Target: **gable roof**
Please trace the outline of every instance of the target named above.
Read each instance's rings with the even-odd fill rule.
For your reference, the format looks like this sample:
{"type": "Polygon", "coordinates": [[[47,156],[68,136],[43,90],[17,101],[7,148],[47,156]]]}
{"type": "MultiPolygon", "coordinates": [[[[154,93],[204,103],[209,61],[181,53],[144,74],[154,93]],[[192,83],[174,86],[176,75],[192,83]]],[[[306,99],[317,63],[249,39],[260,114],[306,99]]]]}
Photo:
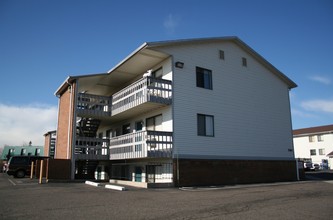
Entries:
{"type": "Polygon", "coordinates": [[[150,68],[147,65],[153,66],[165,59],[170,55],[158,50],[159,47],[165,47],[192,44],[200,44],[218,42],[224,42],[228,41],[234,43],[254,57],[259,62],[268,69],[286,84],[290,90],[298,85],[290,79],[245,43],[236,36],[226,36],[224,37],[200,38],[174,40],[166,41],[148,42],[144,43],[106,73],[98,74],[94,74],[83,76],[69,76],[57,90],[54,95],[60,95],[67,87],[71,83],[78,79],[84,79],[88,82],[97,81],[96,86],[109,86],[113,83],[120,84],[114,81],[116,79],[121,79],[115,75],[120,74],[125,78],[122,83],[134,76],[134,72],[146,71],[150,68]]]}
{"type": "Polygon", "coordinates": [[[154,48],[169,46],[180,45],[199,43],[208,43],[225,41],[229,41],[234,43],[250,54],[259,62],[271,71],[279,78],[287,84],[290,90],[291,89],[297,87],[297,84],[280,71],[264,58],[239,38],[236,36],[226,36],[224,37],[200,38],[190,39],[172,40],[168,41],[150,42],[146,43],[141,47],[146,47],[151,49],[154,48]]]}
{"type": "Polygon", "coordinates": [[[328,125],[313,127],[299,129],[293,130],[293,135],[296,136],[302,136],[314,134],[320,134],[329,133],[333,133],[333,123],[332,125],[328,125]]]}

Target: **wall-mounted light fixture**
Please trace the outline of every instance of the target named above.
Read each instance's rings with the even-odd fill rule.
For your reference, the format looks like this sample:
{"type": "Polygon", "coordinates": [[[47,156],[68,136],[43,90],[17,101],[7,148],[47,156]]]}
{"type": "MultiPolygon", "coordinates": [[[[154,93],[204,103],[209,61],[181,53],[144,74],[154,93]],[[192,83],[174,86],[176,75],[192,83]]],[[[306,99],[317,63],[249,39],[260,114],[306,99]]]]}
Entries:
{"type": "Polygon", "coordinates": [[[175,64],[175,67],[179,68],[183,68],[184,67],[184,63],[182,62],[177,61],[175,64]]]}

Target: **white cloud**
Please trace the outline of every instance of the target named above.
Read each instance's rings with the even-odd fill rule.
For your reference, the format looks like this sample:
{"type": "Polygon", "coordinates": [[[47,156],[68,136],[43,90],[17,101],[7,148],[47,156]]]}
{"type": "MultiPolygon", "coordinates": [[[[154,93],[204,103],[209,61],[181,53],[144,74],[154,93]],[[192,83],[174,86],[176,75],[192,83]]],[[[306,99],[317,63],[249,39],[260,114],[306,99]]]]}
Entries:
{"type": "Polygon", "coordinates": [[[173,15],[174,14],[169,14],[164,21],[163,26],[164,24],[164,27],[168,33],[174,33],[176,28],[179,24],[179,20],[180,20],[178,17],[173,15]]]}
{"type": "Polygon", "coordinates": [[[292,116],[294,117],[296,116],[304,118],[316,118],[317,116],[313,114],[303,111],[293,108],[292,107],[291,112],[292,116]]]}
{"type": "Polygon", "coordinates": [[[309,79],[315,81],[326,85],[330,85],[332,81],[330,81],[332,80],[326,77],[320,76],[316,75],[318,76],[313,76],[309,77],[309,79]]]}
{"type": "Polygon", "coordinates": [[[36,105],[22,106],[6,105],[0,103],[0,147],[3,147],[5,144],[10,145],[19,145],[28,144],[30,140],[34,145],[44,146],[44,134],[48,131],[56,129],[57,113],[57,107],[55,106],[36,105]]]}
{"type": "Polygon", "coordinates": [[[301,103],[301,106],[305,109],[309,111],[322,112],[329,113],[333,113],[333,100],[311,100],[309,101],[305,101],[301,103]]]}

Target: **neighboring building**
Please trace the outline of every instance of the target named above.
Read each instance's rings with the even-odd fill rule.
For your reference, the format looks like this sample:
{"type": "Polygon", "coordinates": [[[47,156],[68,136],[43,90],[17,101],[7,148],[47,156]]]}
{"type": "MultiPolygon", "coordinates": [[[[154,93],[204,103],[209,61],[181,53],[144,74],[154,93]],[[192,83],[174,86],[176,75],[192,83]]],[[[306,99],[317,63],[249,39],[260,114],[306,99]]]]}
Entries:
{"type": "Polygon", "coordinates": [[[316,163],[320,165],[325,169],[333,169],[333,125],[326,125],[324,126],[312,127],[308,128],[298,129],[293,131],[295,155],[296,158],[307,161],[312,161],[312,163],[316,163]]]}
{"type": "Polygon", "coordinates": [[[54,158],[55,153],[56,137],[56,131],[50,131],[45,134],[44,135],[45,138],[44,149],[45,156],[49,156],[50,158],[54,158]]]}
{"type": "Polygon", "coordinates": [[[106,73],[68,77],[55,93],[59,100],[59,107],[55,158],[72,160],[72,178],[93,178],[94,174],[103,172],[118,182],[136,183],[144,187],[161,184],[177,186],[287,181],[296,179],[296,162],[294,158],[289,97],[289,90],[298,86],[237,37],[223,37],[217,38],[195,39],[145,43],[112,69],[106,73]]]}
{"type": "Polygon", "coordinates": [[[4,148],[0,159],[3,160],[10,160],[8,159],[12,156],[20,156],[31,155],[42,156],[44,155],[44,151],[42,146],[34,146],[28,145],[30,146],[5,146],[4,148]]]}

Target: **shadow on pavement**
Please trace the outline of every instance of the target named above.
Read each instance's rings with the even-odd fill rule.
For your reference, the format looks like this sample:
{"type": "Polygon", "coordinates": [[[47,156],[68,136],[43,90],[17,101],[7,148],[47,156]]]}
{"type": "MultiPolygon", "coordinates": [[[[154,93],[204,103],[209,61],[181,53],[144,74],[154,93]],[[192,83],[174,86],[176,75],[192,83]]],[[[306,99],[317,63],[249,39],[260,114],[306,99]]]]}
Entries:
{"type": "Polygon", "coordinates": [[[333,180],[333,171],[329,170],[331,171],[311,171],[305,172],[305,179],[308,180],[333,180]]]}

